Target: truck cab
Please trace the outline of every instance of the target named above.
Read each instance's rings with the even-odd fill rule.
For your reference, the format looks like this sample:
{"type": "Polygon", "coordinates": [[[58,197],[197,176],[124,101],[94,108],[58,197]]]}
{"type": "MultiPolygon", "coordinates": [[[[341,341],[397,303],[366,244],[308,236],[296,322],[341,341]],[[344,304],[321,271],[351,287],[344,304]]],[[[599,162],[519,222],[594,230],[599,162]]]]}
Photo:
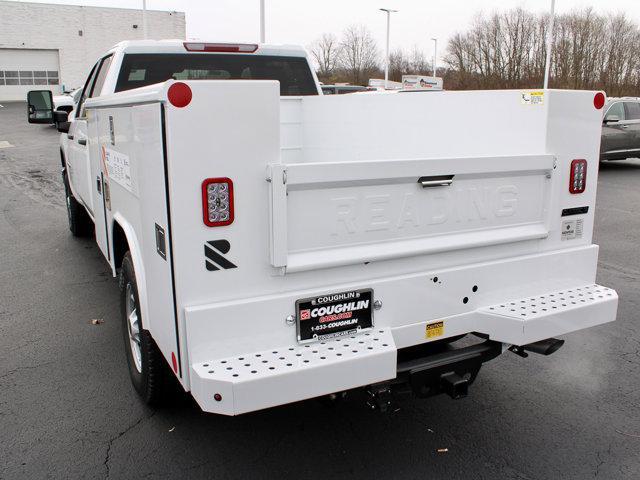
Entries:
{"type": "Polygon", "coordinates": [[[86,210],[90,219],[94,218],[95,196],[92,192],[95,180],[90,175],[87,141],[87,113],[85,102],[89,99],[142,87],[169,80],[190,80],[271,79],[280,82],[281,96],[316,95],[321,93],[315,73],[310,66],[306,51],[298,46],[276,45],[229,44],[170,41],[126,41],[116,45],[97,61],[90,71],[75,109],[67,117],[68,125],[63,125],[61,139],[61,149],[70,192],[86,210]]]}

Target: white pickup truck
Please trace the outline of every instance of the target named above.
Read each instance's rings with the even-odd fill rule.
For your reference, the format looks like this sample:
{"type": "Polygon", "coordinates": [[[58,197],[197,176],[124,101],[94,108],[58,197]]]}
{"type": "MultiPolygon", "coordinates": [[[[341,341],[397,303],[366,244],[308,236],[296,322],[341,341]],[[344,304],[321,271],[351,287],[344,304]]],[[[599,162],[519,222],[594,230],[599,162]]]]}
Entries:
{"type": "Polygon", "coordinates": [[[445,392],[455,398],[464,396],[483,363],[508,350],[525,357],[528,352],[551,354],[563,344],[556,336],[615,320],[618,300],[616,292],[595,283],[599,246],[592,244],[603,94],[589,91],[479,91],[323,96],[303,49],[289,46],[138,41],[118,44],[96,63],[87,81],[77,109],[67,119],[64,112],[52,112],[46,91],[29,92],[29,120],[36,123],[60,122],[62,167],[72,234],[92,233],[122,288],[123,331],[133,386],[147,402],[160,402],[176,378],[205,411],[233,415],[363,387],[368,389],[374,404],[385,407],[390,393],[408,386],[421,397],[445,392]]]}

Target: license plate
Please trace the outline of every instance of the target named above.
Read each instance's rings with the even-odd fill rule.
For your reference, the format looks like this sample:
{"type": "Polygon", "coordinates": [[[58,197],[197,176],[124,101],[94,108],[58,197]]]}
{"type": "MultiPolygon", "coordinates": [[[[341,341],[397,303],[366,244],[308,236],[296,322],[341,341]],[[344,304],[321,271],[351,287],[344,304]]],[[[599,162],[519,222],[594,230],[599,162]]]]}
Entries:
{"type": "Polygon", "coordinates": [[[297,334],[299,342],[317,341],[351,334],[373,327],[373,289],[368,289],[356,290],[317,296],[296,301],[297,334]]]}

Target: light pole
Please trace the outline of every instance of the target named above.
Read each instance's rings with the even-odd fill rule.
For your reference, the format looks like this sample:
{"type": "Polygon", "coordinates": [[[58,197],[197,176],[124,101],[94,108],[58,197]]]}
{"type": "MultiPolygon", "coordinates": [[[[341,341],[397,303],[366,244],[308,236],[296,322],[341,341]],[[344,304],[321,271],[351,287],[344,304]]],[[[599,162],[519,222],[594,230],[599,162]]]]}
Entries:
{"type": "Polygon", "coordinates": [[[260,0],[260,43],[265,43],[265,0],[260,0]]]}
{"type": "Polygon", "coordinates": [[[437,66],[436,68],[437,60],[437,48],[438,40],[439,39],[435,38],[430,39],[434,42],[434,46],[433,65],[433,75],[434,79],[436,78],[437,66]]]}
{"type": "Polygon", "coordinates": [[[546,62],[545,69],[544,84],[543,88],[547,90],[548,86],[550,73],[551,61],[553,42],[553,35],[555,16],[555,0],[551,0],[550,20],[547,34],[546,45],[546,62]]]}
{"type": "Polygon", "coordinates": [[[146,4],[146,0],[143,0],[142,24],[143,36],[144,39],[148,39],[147,18],[146,4]]]}
{"type": "Polygon", "coordinates": [[[389,62],[390,53],[389,49],[390,45],[390,21],[391,13],[397,12],[397,10],[388,9],[380,8],[380,11],[386,12],[387,16],[387,27],[386,46],[385,69],[385,89],[386,91],[388,88],[389,62]]]}

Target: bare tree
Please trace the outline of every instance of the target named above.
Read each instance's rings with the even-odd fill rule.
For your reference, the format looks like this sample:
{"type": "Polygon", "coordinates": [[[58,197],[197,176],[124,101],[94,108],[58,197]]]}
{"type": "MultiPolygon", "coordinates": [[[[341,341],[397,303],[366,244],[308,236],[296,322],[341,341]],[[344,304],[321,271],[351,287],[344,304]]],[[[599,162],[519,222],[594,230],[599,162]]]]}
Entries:
{"type": "Polygon", "coordinates": [[[427,74],[431,72],[432,66],[426,57],[423,51],[419,49],[418,45],[414,45],[411,51],[409,62],[409,70],[405,73],[414,74],[427,74]]]}
{"type": "MultiPolygon", "coordinates": [[[[542,84],[546,54],[545,39],[549,23],[549,15],[538,15],[519,8],[510,11],[477,16],[468,31],[454,35],[449,42],[445,62],[448,68],[448,88],[536,88],[542,84]]],[[[637,23],[631,21],[623,14],[607,17],[597,14],[591,7],[557,17],[552,52],[552,67],[551,86],[559,88],[586,89],[605,89],[609,94],[616,95],[628,94],[637,95],[640,84],[640,58],[636,53],[640,47],[640,30],[637,23]]]]}
{"type": "Polygon", "coordinates": [[[314,42],[310,47],[310,52],[318,67],[318,76],[322,79],[328,79],[333,76],[338,65],[338,61],[340,53],[340,45],[336,35],[329,33],[324,33],[321,37],[314,42]]]}
{"type": "Polygon", "coordinates": [[[364,84],[370,74],[378,69],[378,48],[375,40],[365,25],[351,25],[344,32],[340,44],[340,58],[339,63],[349,81],[354,84],[364,84]]]}
{"type": "Polygon", "coordinates": [[[389,79],[392,81],[401,81],[404,74],[410,73],[411,68],[411,64],[408,58],[402,50],[398,48],[391,52],[389,56],[389,79]]]}
{"type": "MultiPolygon", "coordinates": [[[[448,89],[527,88],[541,88],[543,81],[546,56],[546,37],[550,20],[548,15],[529,12],[521,8],[477,16],[468,29],[452,36],[448,44],[444,68],[440,70],[448,89]]],[[[555,88],[588,89],[603,89],[610,95],[640,96],[640,26],[623,14],[604,16],[588,8],[557,16],[555,25],[550,85],[555,88]]],[[[354,25],[346,29],[339,42],[333,35],[323,35],[311,48],[312,54],[318,65],[320,76],[336,81],[345,81],[357,84],[364,84],[369,76],[382,75],[378,65],[378,49],[369,31],[363,26],[354,25]]],[[[402,74],[431,74],[431,60],[415,45],[410,53],[397,48],[390,56],[390,79],[400,81],[402,74]]]]}

